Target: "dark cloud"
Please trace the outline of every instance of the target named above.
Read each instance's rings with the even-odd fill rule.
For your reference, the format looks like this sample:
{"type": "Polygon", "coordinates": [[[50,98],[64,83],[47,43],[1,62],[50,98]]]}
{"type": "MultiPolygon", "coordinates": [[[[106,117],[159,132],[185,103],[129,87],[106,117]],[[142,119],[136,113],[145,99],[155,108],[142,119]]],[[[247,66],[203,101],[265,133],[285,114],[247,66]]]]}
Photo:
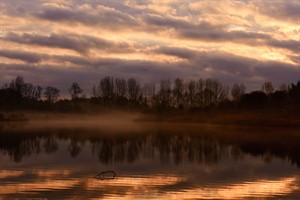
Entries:
{"type": "Polygon", "coordinates": [[[300,66],[300,54],[299,54],[295,56],[289,56],[289,59],[295,63],[299,64],[300,66]]]}
{"type": "MultiPolygon", "coordinates": [[[[193,28],[194,26],[193,24],[187,21],[179,19],[175,19],[168,17],[161,16],[155,15],[145,15],[143,18],[143,19],[147,24],[152,25],[159,26],[162,28],[164,28],[187,29],[193,28]]],[[[208,23],[207,25],[209,25],[208,23]]]]}
{"type": "Polygon", "coordinates": [[[300,40],[277,40],[273,39],[266,42],[267,47],[268,46],[276,47],[277,48],[282,48],[287,49],[294,52],[298,54],[300,54],[300,40]]]}
{"type": "MultiPolygon", "coordinates": [[[[187,63],[182,63],[185,70],[189,71],[189,74],[193,74],[198,77],[210,77],[219,79],[226,83],[230,85],[235,82],[251,82],[254,77],[259,77],[267,81],[268,80],[278,85],[286,80],[293,81],[295,82],[300,79],[300,65],[298,64],[296,65],[285,63],[278,61],[263,61],[253,58],[241,56],[219,51],[194,51],[189,49],[175,48],[170,49],[169,47],[167,48],[161,48],[156,51],[163,54],[176,56],[180,58],[185,58],[190,61],[187,63]]],[[[260,83],[256,82],[250,89],[258,89],[261,83],[260,83]]],[[[184,75],[187,76],[187,73],[184,75]]]]}
{"type": "Polygon", "coordinates": [[[281,0],[268,1],[264,1],[260,0],[261,1],[253,1],[254,5],[256,5],[258,9],[257,9],[261,14],[269,16],[275,18],[279,20],[293,22],[291,23],[299,24],[300,12],[300,1],[296,0],[281,1],[281,0]]]}
{"type": "MultiPolygon", "coordinates": [[[[4,2],[4,11],[0,12],[7,16],[4,26],[9,28],[0,38],[11,50],[13,46],[16,51],[1,49],[1,57],[25,61],[22,65],[1,63],[0,74],[0,79],[5,80],[17,75],[26,75],[29,81],[34,81],[37,77],[41,77],[41,83],[58,84],[63,90],[68,82],[79,80],[86,88],[90,88],[93,83],[97,83],[101,77],[106,75],[126,77],[133,76],[147,82],[157,82],[165,78],[217,78],[226,83],[237,82],[244,82],[254,88],[259,85],[259,81],[268,80],[275,82],[297,81],[299,72],[299,40],[293,40],[288,37],[284,40],[275,39],[278,35],[289,34],[285,28],[288,24],[284,23],[275,25],[270,17],[271,23],[257,21],[256,17],[261,14],[292,23],[299,22],[299,1],[267,1],[257,0],[246,3],[250,9],[257,9],[250,16],[243,17],[237,14],[237,24],[226,24],[227,19],[222,23],[222,16],[227,17],[229,10],[224,5],[224,12],[219,9],[212,9],[212,4],[200,11],[189,8],[188,3],[176,2],[164,3],[164,11],[166,6],[173,12],[165,13],[157,9],[158,3],[146,0],[139,1],[135,0],[131,2],[118,0],[102,1],[79,0],[62,2],[56,1],[46,2],[38,0],[27,2],[20,0],[13,0],[4,2]],[[272,51],[290,59],[295,65],[279,62],[274,62],[259,60],[255,57],[254,48],[272,47],[266,51],[272,51]],[[79,31],[82,25],[100,30],[110,31],[113,36],[122,32],[127,42],[122,42],[117,39],[113,41],[103,37],[90,36],[85,32],[81,31],[74,33],[71,26],[77,26],[79,31]],[[235,55],[241,53],[238,48],[233,52],[228,53],[210,50],[225,43],[244,44],[251,52],[252,58],[235,55]],[[148,58],[153,54],[160,54],[178,57],[182,60],[166,62],[154,60],[133,60],[131,53],[148,54],[148,58]],[[180,44],[188,45],[185,40],[193,41],[197,45],[205,44],[202,51],[193,50],[190,45],[183,49],[180,44]],[[80,54],[76,56],[64,55],[52,55],[51,53],[62,49],[68,49],[80,54]],[[101,57],[105,57],[109,53],[114,53],[115,58],[94,58],[94,54],[89,54],[95,49],[102,53],[101,57]],[[36,46],[41,46],[51,48],[58,48],[43,54],[35,50],[36,46]],[[208,20],[212,14],[220,17],[218,25],[208,20]],[[231,26],[244,28],[252,31],[229,31],[231,26]],[[22,51],[17,48],[20,44],[29,48],[30,52],[22,51]],[[118,58],[118,52],[128,55],[127,59],[118,58]],[[171,43],[163,38],[166,34],[173,39],[171,43]],[[70,31],[60,32],[63,25],[68,25],[62,29],[70,31]],[[275,51],[279,49],[287,49],[292,52],[284,51],[275,51]],[[49,65],[45,63],[57,63],[57,65],[49,65]],[[10,21],[16,19],[17,23],[10,21]],[[69,68],[64,68],[65,64],[69,68]]],[[[292,37],[298,34],[298,26],[290,27],[294,32],[292,37]]],[[[222,49],[227,49],[226,45],[222,49]]],[[[225,3],[233,3],[229,1],[225,3]]]]}
{"type": "Polygon", "coordinates": [[[38,6],[39,8],[41,2],[38,0],[25,1],[19,0],[12,0],[8,1],[2,1],[1,4],[1,11],[5,13],[6,14],[13,16],[21,16],[23,17],[27,15],[30,11],[38,9],[38,6]]]}
{"type": "Polygon", "coordinates": [[[93,61],[92,60],[82,56],[59,55],[49,55],[47,54],[30,52],[18,50],[11,50],[3,49],[5,50],[0,50],[0,56],[8,58],[13,59],[21,60],[28,63],[40,63],[43,61],[52,61],[64,63],[69,63],[80,66],[91,66],[95,65],[93,61]]]}
{"type": "Polygon", "coordinates": [[[158,26],[163,29],[170,28],[174,29],[177,36],[186,38],[191,39],[195,39],[209,41],[238,41],[243,42],[243,40],[269,39],[270,37],[269,35],[262,33],[251,32],[235,31],[227,31],[225,25],[213,25],[207,22],[203,22],[196,24],[184,20],[176,19],[172,19],[167,17],[157,16],[145,16],[145,20],[148,24],[158,26]]]}
{"type": "Polygon", "coordinates": [[[88,59],[84,57],[74,56],[53,56],[46,59],[60,61],[57,63],[64,63],[69,62],[68,68],[61,67],[60,65],[53,65],[41,64],[37,65],[27,64],[1,64],[0,66],[6,75],[15,76],[24,74],[27,80],[35,82],[42,76],[41,83],[46,83],[50,85],[54,85],[62,89],[66,93],[69,82],[78,81],[84,89],[89,91],[93,84],[97,84],[101,78],[108,75],[112,76],[125,78],[134,77],[143,82],[152,82],[159,83],[160,80],[168,78],[172,80],[178,77],[189,79],[210,78],[214,78],[218,79],[228,86],[236,82],[247,83],[249,90],[259,89],[263,81],[271,81],[276,85],[286,81],[295,82],[299,79],[300,70],[299,65],[294,65],[275,61],[271,62],[263,61],[218,51],[213,52],[195,51],[181,48],[172,50],[167,47],[156,50],[162,53],[169,54],[187,59],[185,61],[173,63],[165,63],[152,61],[134,60],[128,60],[116,58],[88,59]],[[261,82],[257,81],[254,77],[261,77],[261,82]],[[45,77],[49,77],[48,81],[45,77]]]}
{"type": "Polygon", "coordinates": [[[254,73],[263,77],[265,77],[266,80],[271,81],[276,85],[278,85],[284,83],[288,83],[295,82],[300,80],[300,65],[295,66],[290,64],[273,61],[268,61],[264,62],[260,62],[254,69],[254,73]]]}
{"type": "Polygon", "coordinates": [[[109,41],[104,39],[83,35],[67,35],[59,34],[41,35],[25,33],[23,34],[18,34],[10,32],[2,38],[3,40],[10,41],[23,44],[32,45],[37,45],[50,47],[54,47],[73,50],[77,52],[85,54],[89,52],[90,49],[95,48],[102,50],[121,51],[119,50],[129,48],[130,45],[125,43],[117,43],[109,41]]]}
{"type": "Polygon", "coordinates": [[[21,60],[30,63],[37,63],[41,61],[43,57],[35,53],[26,52],[17,50],[11,51],[13,50],[7,50],[3,49],[5,50],[0,50],[0,56],[8,58],[13,59],[21,60]]]}
{"type": "Polygon", "coordinates": [[[196,51],[185,48],[171,47],[162,47],[155,49],[153,52],[161,54],[169,55],[179,57],[177,58],[188,59],[192,59],[196,56],[197,52],[196,51]]]}
{"type": "Polygon", "coordinates": [[[109,27],[115,29],[126,26],[132,26],[138,24],[135,18],[128,14],[111,8],[102,6],[98,6],[97,9],[91,11],[89,10],[82,10],[66,8],[52,7],[45,7],[42,11],[32,14],[36,17],[42,19],[53,21],[58,21],[73,23],[80,23],[88,25],[97,26],[102,26],[109,27]]]}

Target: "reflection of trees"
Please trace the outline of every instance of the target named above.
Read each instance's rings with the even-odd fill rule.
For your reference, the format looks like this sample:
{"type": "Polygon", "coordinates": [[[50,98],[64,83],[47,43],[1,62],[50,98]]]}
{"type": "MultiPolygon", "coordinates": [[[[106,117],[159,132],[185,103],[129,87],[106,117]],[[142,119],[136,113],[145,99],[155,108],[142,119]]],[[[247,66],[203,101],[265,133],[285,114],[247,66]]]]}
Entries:
{"type": "Polygon", "coordinates": [[[240,160],[244,158],[244,153],[240,150],[241,149],[235,146],[232,146],[230,150],[231,150],[230,152],[233,159],[236,160],[240,160]]]}
{"type": "Polygon", "coordinates": [[[108,163],[112,162],[113,154],[113,149],[115,145],[108,140],[104,140],[102,141],[98,141],[94,143],[92,143],[92,152],[97,154],[99,161],[103,163],[108,163]]]}
{"type": "Polygon", "coordinates": [[[45,140],[44,144],[44,148],[46,153],[50,153],[54,152],[58,149],[58,145],[56,140],[54,136],[49,136],[51,137],[47,137],[45,140]]]}
{"type": "Polygon", "coordinates": [[[69,144],[68,150],[72,158],[76,158],[79,153],[80,153],[81,149],[81,148],[78,141],[77,140],[72,138],[71,141],[70,146],[69,144]]]}
{"type": "Polygon", "coordinates": [[[33,154],[37,154],[40,153],[41,149],[40,144],[40,137],[32,137],[28,138],[24,137],[15,137],[10,135],[6,137],[2,135],[0,138],[0,148],[2,153],[7,154],[16,162],[21,162],[23,157],[26,156],[33,154]]]}
{"type": "Polygon", "coordinates": [[[154,136],[148,136],[121,140],[119,139],[108,138],[96,141],[91,141],[92,149],[93,154],[97,155],[99,161],[103,163],[118,162],[124,162],[125,160],[130,163],[137,161],[141,157],[151,159],[153,159],[155,152],[162,162],[168,162],[171,160],[177,164],[187,160],[187,161],[192,162],[195,160],[202,162],[204,157],[204,162],[209,163],[213,163],[222,158],[222,155],[226,153],[226,147],[224,147],[216,141],[208,138],[204,138],[200,137],[192,138],[190,136],[182,134],[174,135],[159,134],[154,136]]]}
{"type": "Polygon", "coordinates": [[[60,141],[70,141],[67,149],[71,157],[75,158],[80,152],[85,141],[89,141],[93,154],[96,155],[99,161],[104,164],[125,162],[132,163],[142,158],[151,160],[157,157],[162,162],[173,162],[177,164],[184,162],[194,162],[210,164],[218,162],[220,159],[230,157],[235,160],[243,159],[245,152],[254,156],[260,156],[265,162],[271,162],[274,156],[284,159],[288,159],[293,163],[300,164],[299,150],[299,146],[290,144],[288,145],[269,144],[267,145],[263,142],[242,142],[233,144],[219,141],[215,138],[207,136],[186,133],[178,134],[173,134],[157,133],[126,137],[108,136],[99,135],[91,137],[87,134],[75,134],[72,131],[72,135],[67,132],[36,133],[28,134],[17,134],[5,133],[0,131],[0,152],[8,155],[16,162],[21,162],[23,157],[33,154],[37,154],[41,152],[52,153],[58,150],[60,141]]]}

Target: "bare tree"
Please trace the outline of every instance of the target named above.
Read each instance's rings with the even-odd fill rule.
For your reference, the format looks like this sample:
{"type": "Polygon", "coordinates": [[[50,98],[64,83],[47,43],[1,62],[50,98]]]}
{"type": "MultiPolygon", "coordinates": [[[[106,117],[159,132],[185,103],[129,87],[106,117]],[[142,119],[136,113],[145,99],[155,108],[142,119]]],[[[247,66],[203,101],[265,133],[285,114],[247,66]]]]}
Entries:
{"type": "Polygon", "coordinates": [[[44,89],[42,87],[38,86],[34,86],[32,96],[33,99],[38,100],[41,98],[42,89],[44,89]]]}
{"type": "Polygon", "coordinates": [[[176,78],[174,84],[173,92],[174,102],[175,106],[183,105],[184,101],[184,90],[185,88],[183,80],[179,78],[176,78]]]}
{"type": "Polygon", "coordinates": [[[232,99],[236,101],[240,100],[241,96],[245,94],[245,90],[246,90],[245,86],[242,84],[235,83],[232,87],[231,90],[231,96],[234,98],[232,99]]]}
{"type": "Polygon", "coordinates": [[[70,90],[68,90],[71,95],[72,100],[74,100],[78,98],[78,97],[83,91],[80,87],[78,83],[77,82],[73,82],[70,88],[68,89],[70,90]]]}
{"type": "Polygon", "coordinates": [[[22,94],[22,90],[24,86],[25,82],[24,83],[24,78],[21,76],[17,76],[14,80],[13,79],[9,85],[10,88],[20,93],[21,94],[22,94]]]}
{"type": "Polygon", "coordinates": [[[145,85],[144,83],[143,92],[143,99],[145,99],[147,105],[151,108],[155,105],[154,104],[156,92],[155,84],[153,83],[149,83],[151,84],[146,83],[145,85]]]}
{"type": "Polygon", "coordinates": [[[279,87],[279,91],[281,91],[287,93],[289,91],[290,87],[290,85],[288,84],[282,83],[279,87]]]}
{"type": "Polygon", "coordinates": [[[202,106],[204,105],[204,95],[205,83],[203,79],[199,79],[196,83],[196,98],[197,106],[201,107],[202,106]]]}
{"type": "Polygon", "coordinates": [[[113,77],[107,76],[102,79],[101,80],[99,84],[98,89],[100,92],[101,98],[102,96],[105,100],[110,99],[114,97],[114,81],[113,77]]]}
{"type": "Polygon", "coordinates": [[[20,93],[22,97],[29,99],[33,99],[37,100],[41,97],[41,93],[42,89],[40,86],[34,86],[33,84],[25,82],[23,77],[22,76],[18,76],[13,80],[12,80],[8,87],[20,93]]]}
{"type": "Polygon", "coordinates": [[[99,88],[98,88],[94,85],[93,84],[92,93],[92,97],[96,98],[100,97],[100,93],[99,88]]]}
{"type": "Polygon", "coordinates": [[[32,84],[28,83],[23,83],[21,91],[22,96],[26,98],[32,98],[33,95],[33,91],[34,87],[32,84]]]}
{"type": "Polygon", "coordinates": [[[115,81],[115,92],[116,96],[120,98],[120,97],[122,98],[126,96],[127,88],[126,80],[122,78],[116,78],[115,81]]]}
{"type": "Polygon", "coordinates": [[[228,91],[218,80],[212,79],[206,79],[205,83],[204,96],[204,104],[207,105],[214,104],[219,102],[225,99],[228,95],[228,91]]]}
{"type": "Polygon", "coordinates": [[[169,80],[170,79],[164,79],[166,80],[162,80],[160,84],[160,89],[157,96],[157,103],[161,106],[165,108],[167,108],[171,106],[172,95],[172,91],[171,84],[169,80]]]}
{"type": "Polygon", "coordinates": [[[132,78],[131,78],[127,80],[128,93],[128,97],[129,101],[135,102],[139,102],[138,101],[141,96],[141,88],[140,84],[136,79],[132,78]]]}
{"type": "Polygon", "coordinates": [[[45,88],[44,97],[45,95],[46,100],[52,103],[58,99],[60,91],[57,88],[49,86],[45,88]]]}
{"type": "Polygon", "coordinates": [[[196,106],[197,97],[196,86],[196,82],[193,80],[192,80],[188,82],[187,91],[187,98],[189,106],[193,107],[196,106]]]}
{"type": "Polygon", "coordinates": [[[213,103],[213,80],[211,79],[206,79],[205,82],[204,97],[204,103],[206,106],[212,103],[213,103]]]}
{"type": "Polygon", "coordinates": [[[262,90],[265,94],[269,95],[274,92],[274,88],[271,82],[264,82],[262,86],[262,90]]]}

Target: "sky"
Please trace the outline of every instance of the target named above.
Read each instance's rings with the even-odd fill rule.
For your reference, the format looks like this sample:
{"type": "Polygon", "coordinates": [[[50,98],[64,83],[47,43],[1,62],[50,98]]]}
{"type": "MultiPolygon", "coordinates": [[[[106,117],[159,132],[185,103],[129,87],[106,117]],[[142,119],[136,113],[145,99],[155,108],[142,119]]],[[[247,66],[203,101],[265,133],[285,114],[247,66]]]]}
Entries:
{"type": "Polygon", "coordinates": [[[97,84],[105,76],[136,78],[142,83],[158,83],[162,79],[167,79],[173,80],[178,77],[185,79],[214,78],[219,80],[224,84],[230,86],[234,83],[244,83],[248,91],[260,89],[263,82],[271,81],[276,88],[282,83],[293,83],[300,80],[300,1],[296,0],[47,0],[5,0],[0,2],[0,84],[9,82],[18,75],[24,76],[25,81],[45,87],[49,85],[54,86],[65,92],[75,80],[89,95],[93,84],[97,84]]]}

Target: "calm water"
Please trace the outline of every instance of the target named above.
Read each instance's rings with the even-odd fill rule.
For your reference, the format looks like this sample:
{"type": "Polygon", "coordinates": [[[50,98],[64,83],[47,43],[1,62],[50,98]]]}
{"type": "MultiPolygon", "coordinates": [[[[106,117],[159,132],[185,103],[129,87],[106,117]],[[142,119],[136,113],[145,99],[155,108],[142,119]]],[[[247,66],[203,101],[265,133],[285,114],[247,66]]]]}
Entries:
{"type": "Polygon", "coordinates": [[[300,134],[299,130],[288,129],[220,127],[216,126],[203,126],[187,124],[161,124],[141,123],[136,127],[121,127],[112,130],[107,127],[99,128],[62,127],[50,128],[51,126],[31,128],[32,124],[18,124],[0,125],[0,199],[61,199],[65,198],[76,199],[250,199],[300,199],[300,134]],[[116,174],[115,179],[105,180],[93,179],[95,175],[108,170],[113,170],[116,174]]]}

